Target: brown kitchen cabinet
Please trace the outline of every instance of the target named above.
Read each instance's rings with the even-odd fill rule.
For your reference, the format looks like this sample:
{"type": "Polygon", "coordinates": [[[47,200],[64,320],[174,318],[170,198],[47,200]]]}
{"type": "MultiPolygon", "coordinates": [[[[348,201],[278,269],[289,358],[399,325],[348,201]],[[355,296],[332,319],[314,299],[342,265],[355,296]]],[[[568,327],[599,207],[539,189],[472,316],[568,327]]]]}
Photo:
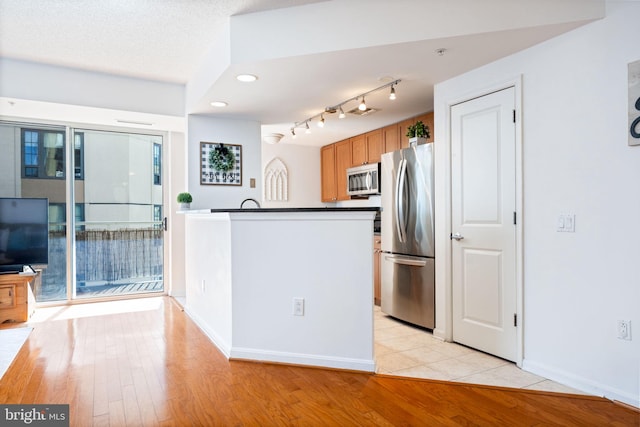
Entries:
{"type": "Polygon", "coordinates": [[[433,142],[434,140],[434,114],[433,112],[429,112],[419,116],[415,118],[415,121],[421,121],[426,125],[429,127],[430,135],[429,139],[428,137],[426,142],[433,142]]]}
{"type": "Polygon", "coordinates": [[[351,141],[348,139],[321,147],[321,198],[322,202],[334,202],[342,200],[349,200],[350,197],[347,193],[347,180],[346,171],[352,164],[351,141]]]}
{"type": "Polygon", "coordinates": [[[344,140],[336,143],[336,173],[337,195],[337,200],[350,200],[350,197],[347,193],[347,177],[346,170],[352,166],[351,145],[350,140],[344,140]]]}
{"type": "Polygon", "coordinates": [[[380,162],[383,147],[382,138],[382,129],[378,129],[367,133],[359,135],[350,139],[351,143],[352,163],[353,166],[357,166],[367,164],[380,162]]]}
{"type": "Polygon", "coordinates": [[[372,131],[365,134],[366,145],[367,151],[367,163],[377,163],[381,161],[381,156],[383,152],[383,144],[382,129],[379,129],[372,131]]]}
{"type": "Polygon", "coordinates": [[[381,258],[382,254],[381,249],[381,239],[379,235],[374,235],[373,260],[374,270],[373,274],[374,280],[373,286],[374,292],[374,304],[380,306],[381,304],[381,258]]]}
{"type": "Polygon", "coordinates": [[[336,165],[335,150],[335,143],[321,147],[321,198],[322,202],[335,202],[337,199],[336,165]]]}
{"type": "Polygon", "coordinates": [[[352,162],[352,166],[356,166],[366,164],[368,159],[365,134],[362,134],[357,136],[350,139],[351,149],[352,162]]]}
{"type": "Polygon", "coordinates": [[[27,322],[35,309],[35,299],[30,284],[35,278],[36,274],[7,274],[5,275],[0,275],[0,323],[9,322],[27,322]]]}
{"type": "Polygon", "coordinates": [[[416,122],[415,118],[411,118],[398,123],[399,128],[400,148],[405,148],[409,147],[409,137],[406,136],[408,131],[408,127],[412,125],[416,122]]]}
{"type": "Polygon", "coordinates": [[[400,141],[399,126],[396,122],[395,124],[387,126],[382,128],[383,148],[383,153],[391,152],[399,150],[401,147],[400,141]]]}

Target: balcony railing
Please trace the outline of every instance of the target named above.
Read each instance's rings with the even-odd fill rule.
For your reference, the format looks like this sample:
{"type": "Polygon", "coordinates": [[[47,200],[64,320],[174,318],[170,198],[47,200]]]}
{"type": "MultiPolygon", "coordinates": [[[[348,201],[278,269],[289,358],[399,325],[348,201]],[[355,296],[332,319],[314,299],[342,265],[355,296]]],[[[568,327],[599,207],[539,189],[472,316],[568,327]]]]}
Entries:
{"type": "MultiPolygon", "coordinates": [[[[76,297],[85,297],[147,292],[163,291],[163,231],[160,222],[128,222],[80,222],[76,224],[75,239],[76,297]]],[[[43,272],[41,286],[36,285],[36,299],[41,300],[57,300],[66,298],[66,237],[63,224],[51,224],[49,236],[49,265],[43,272]]]]}

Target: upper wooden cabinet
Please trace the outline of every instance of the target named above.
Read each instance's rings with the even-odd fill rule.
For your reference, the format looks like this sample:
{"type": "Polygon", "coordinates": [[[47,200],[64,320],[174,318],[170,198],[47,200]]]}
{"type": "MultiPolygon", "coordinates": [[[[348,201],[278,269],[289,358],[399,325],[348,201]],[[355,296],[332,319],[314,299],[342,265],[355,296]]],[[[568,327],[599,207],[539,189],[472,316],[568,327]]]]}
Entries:
{"type": "Polygon", "coordinates": [[[349,139],[321,147],[321,198],[322,202],[335,202],[341,200],[349,200],[350,196],[347,193],[347,182],[346,171],[352,164],[351,141],[349,139]]]}
{"type": "Polygon", "coordinates": [[[335,143],[321,147],[321,200],[324,202],[333,202],[337,200],[336,166],[335,149],[335,143]]]}
{"type": "Polygon", "coordinates": [[[430,136],[427,140],[427,142],[433,142],[434,140],[434,114],[435,113],[431,112],[430,113],[426,113],[415,118],[415,122],[420,121],[421,121],[426,125],[429,127],[430,132],[430,136]]]}
{"type": "Polygon", "coordinates": [[[405,148],[409,147],[409,137],[406,136],[408,131],[408,127],[414,124],[415,124],[416,120],[415,118],[411,118],[403,121],[398,124],[399,128],[400,146],[400,148],[405,148]]]}
{"type": "Polygon", "coordinates": [[[356,136],[350,139],[352,160],[352,166],[356,166],[366,164],[368,159],[367,149],[366,144],[366,139],[364,134],[356,136]]]}
{"type": "Polygon", "coordinates": [[[401,149],[400,143],[399,124],[396,123],[382,128],[383,148],[383,153],[395,151],[401,149]]]}
{"type": "Polygon", "coordinates": [[[379,129],[372,131],[365,134],[366,145],[367,151],[367,163],[376,163],[381,161],[381,156],[383,152],[383,142],[382,129],[379,129]]]}
{"type": "Polygon", "coordinates": [[[399,131],[399,135],[401,143],[401,148],[405,148],[409,146],[409,138],[407,135],[408,127],[414,124],[419,121],[421,121],[429,127],[430,132],[430,136],[427,140],[427,142],[433,142],[434,138],[434,112],[429,112],[416,117],[411,118],[398,123],[399,131]]]}
{"type": "Polygon", "coordinates": [[[383,145],[382,130],[379,129],[368,133],[359,135],[350,139],[351,143],[352,163],[353,166],[380,162],[381,155],[383,151],[383,145]]]}
{"type": "Polygon", "coordinates": [[[353,165],[352,161],[351,142],[350,140],[343,140],[335,144],[335,149],[336,167],[335,171],[336,175],[337,193],[337,200],[348,200],[351,198],[347,193],[347,179],[346,170],[353,165]]]}

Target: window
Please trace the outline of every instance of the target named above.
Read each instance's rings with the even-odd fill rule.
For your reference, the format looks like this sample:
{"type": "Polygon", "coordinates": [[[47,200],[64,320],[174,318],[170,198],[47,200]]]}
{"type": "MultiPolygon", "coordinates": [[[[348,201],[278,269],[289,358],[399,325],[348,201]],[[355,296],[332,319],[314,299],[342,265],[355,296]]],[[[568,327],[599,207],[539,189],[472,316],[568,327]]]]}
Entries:
{"type": "Polygon", "coordinates": [[[153,181],[154,185],[161,185],[161,163],[162,147],[160,144],[154,143],[153,146],[153,181]]]}
{"type": "MultiPolygon", "coordinates": [[[[61,131],[57,131],[30,129],[22,129],[22,136],[23,153],[22,160],[23,167],[22,178],[28,178],[65,179],[65,134],[61,131]]],[[[76,134],[74,144],[75,177],[82,180],[83,174],[83,134],[76,134]]]]}
{"type": "MultiPolygon", "coordinates": [[[[64,231],[66,226],[66,204],[62,203],[49,203],[49,218],[50,230],[55,231],[64,231]]],[[[84,204],[80,203],[76,203],[74,207],[74,212],[76,224],[76,230],[79,231],[84,230],[85,226],[82,224],[85,220],[85,213],[84,204]]]]}
{"type": "Polygon", "coordinates": [[[80,180],[84,178],[83,174],[84,170],[84,161],[83,163],[84,154],[83,150],[84,144],[84,133],[74,133],[74,174],[75,178],[80,180]]]}
{"type": "Polygon", "coordinates": [[[153,208],[153,221],[162,221],[162,206],[160,205],[154,205],[153,208]]]}

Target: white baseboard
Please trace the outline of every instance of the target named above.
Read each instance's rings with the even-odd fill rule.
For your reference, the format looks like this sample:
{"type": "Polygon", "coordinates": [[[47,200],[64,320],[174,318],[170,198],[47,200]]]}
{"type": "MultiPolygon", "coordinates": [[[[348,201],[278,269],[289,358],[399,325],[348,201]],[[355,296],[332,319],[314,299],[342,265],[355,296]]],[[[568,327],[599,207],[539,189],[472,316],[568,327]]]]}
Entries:
{"type": "Polygon", "coordinates": [[[231,346],[217,334],[206,326],[206,322],[203,321],[200,317],[190,310],[187,305],[184,309],[185,312],[196,324],[222,353],[228,360],[231,349],[231,346]]]}
{"type": "Polygon", "coordinates": [[[625,403],[632,406],[640,408],[640,395],[634,395],[630,393],[605,384],[600,383],[548,365],[525,359],[522,364],[522,369],[537,375],[584,392],[590,394],[625,403]]]}
{"type": "Polygon", "coordinates": [[[264,361],[301,365],[354,370],[368,372],[375,372],[375,361],[372,359],[357,359],[329,356],[324,356],[272,351],[249,348],[241,348],[235,347],[231,349],[230,358],[237,359],[264,361]]]}

